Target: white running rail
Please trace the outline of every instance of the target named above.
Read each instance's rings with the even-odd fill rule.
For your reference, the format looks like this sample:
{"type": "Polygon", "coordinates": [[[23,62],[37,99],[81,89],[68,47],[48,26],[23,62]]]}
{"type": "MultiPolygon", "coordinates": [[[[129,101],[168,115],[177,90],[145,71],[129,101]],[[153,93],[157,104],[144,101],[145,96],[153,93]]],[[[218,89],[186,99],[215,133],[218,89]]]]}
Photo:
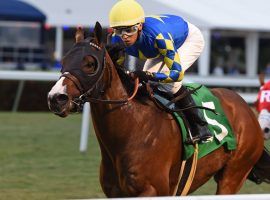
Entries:
{"type": "MultiPolygon", "coordinates": [[[[172,197],[152,197],[134,198],[125,198],[125,200],[270,200],[270,194],[248,194],[243,195],[212,195],[196,196],[172,197]]],[[[123,198],[111,198],[111,200],[123,200],[123,198]]],[[[97,199],[100,200],[106,200],[104,199],[97,199]]],[[[93,200],[92,198],[91,200],[93,200]]]]}

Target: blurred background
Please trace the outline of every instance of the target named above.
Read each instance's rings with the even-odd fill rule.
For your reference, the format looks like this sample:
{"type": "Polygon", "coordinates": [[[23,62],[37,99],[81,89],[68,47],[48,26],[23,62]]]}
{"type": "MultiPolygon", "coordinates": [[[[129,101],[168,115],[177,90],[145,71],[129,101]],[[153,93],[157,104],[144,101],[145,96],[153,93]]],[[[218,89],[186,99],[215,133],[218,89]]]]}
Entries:
{"type": "MultiPolygon", "coordinates": [[[[146,1],[138,0],[143,6],[147,15],[163,13],[177,14],[199,27],[202,31],[206,43],[204,51],[198,61],[188,70],[186,80],[200,82],[211,87],[218,86],[228,87],[246,93],[244,97],[250,103],[256,99],[254,93],[259,85],[256,74],[263,72],[270,75],[270,28],[269,1],[265,0],[254,1],[250,0],[225,1],[205,0],[196,1],[176,0],[165,1],[161,0],[150,0],[146,1]]],[[[11,0],[0,0],[0,71],[7,70],[59,72],[61,66],[60,61],[62,57],[70,48],[74,41],[74,33],[77,26],[83,26],[87,33],[92,31],[96,21],[102,23],[104,38],[112,31],[108,25],[108,12],[116,0],[101,0],[94,2],[87,0],[68,1],[60,0],[25,0],[21,1],[11,0]]],[[[0,77],[1,84],[0,93],[9,92],[8,101],[1,100],[0,110],[48,110],[42,94],[52,86],[50,81],[55,81],[58,75],[54,73],[33,74],[25,73],[15,73],[1,72],[0,77]],[[20,88],[30,91],[35,90],[36,94],[30,95],[33,102],[31,106],[27,106],[25,98],[23,92],[19,93],[20,88]],[[31,84],[32,78],[36,81],[31,84]],[[17,97],[16,106],[14,101],[17,97]],[[38,92],[43,89],[43,93],[38,92]]],[[[127,68],[133,69],[137,62],[135,58],[129,56],[126,63],[127,68]]]]}
{"type": "MultiPolygon", "coordinates": [[[[99,152],[95,136],[91,134],[89,140],[89,148],[86,154],[80,154],[78,150],[81,118],[80,114],[64,119],[60,119],[49,112],[46,99],[48,92],[60,75],[61,66],[60,61],[62,57],[73,45],[76,27],[83,26],[87,35],[92,31],[96,21],[100,22],[103,27],[104,39],[112,31],[109,27],[108,12],[118,0],[101,0],[95,1],[85,0],[0,0],[0,142],[0,158],[2,162],[0,169],[0,199],[38,199],[103,197],[98,181],[98,172],[99,152]]],[[[269,12],[270,4],[269,0],[178,0],[137,0],[144,8],[147,15],[161,14],[165,13],[179,15],[199,27],[203,33],[206,43],[204,51],[199,59],[189,70],[186,74],[185,81],[193,81],[204,84],[210,87],[225,87],[238,91],[251,106],[256,99],[256,95],[259,89],[258,74],[262,72],[270,76],[270,16],[269,12]]],[[[241,193],[270,193],[269,185],[257,186],[251,183],[241,193]]],[[[128,57],[126,63],[127,68],[131,69],[142,64],[133,57],[128,57]]],[[[215,192],[214,186],[209,185],[198,194],[211,194],[215,192]]]]}

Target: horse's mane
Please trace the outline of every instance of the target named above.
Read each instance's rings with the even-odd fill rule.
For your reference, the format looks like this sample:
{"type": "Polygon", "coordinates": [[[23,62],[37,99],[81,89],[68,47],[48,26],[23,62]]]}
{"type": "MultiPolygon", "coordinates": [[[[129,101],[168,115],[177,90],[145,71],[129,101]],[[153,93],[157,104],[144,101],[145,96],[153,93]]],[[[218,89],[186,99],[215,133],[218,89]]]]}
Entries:
{"type": "Polygon", "coordinates": [[[109,44],[111,45],[106,45],[106,49],[119,75],[122,82],[128,91],[129,90],[131,89],[130,86],[132,82],[131,83],[131,78],[127,75],[124,64],[123,62],[123,65],[119,65],[117,62],[121,55],[123,55],[125,50],[125,46],[120,44],[109,44]]]}
{"type": "Polygon", "coordinates": [[[117,43],[115,44],[109,44],[105,46],[106,49],[108,53],[114,64],[115,66],[117,63],[118,58],[119,60],[120,55],[125,53],[125,46],[122,44],[117,43]]]}
{"type": "MultiPolygon", "coordinates": [[[[128,93],[130,94],[133,92],[134,86],[134,82],[131,78],[126,72],[126,70],[123,62],[123,65],[119,65],[117,62],[117,61],[120,57],[122,55],[125,53],[125,46],[122,44],[109,44],[111,45],[106,45],[106,49],[113,63],[124,86],[128,93]]],[[[146,92],[145,88],[140,88],[137,93],[136,98],[144,101],[146,96],[146,92]]]]}

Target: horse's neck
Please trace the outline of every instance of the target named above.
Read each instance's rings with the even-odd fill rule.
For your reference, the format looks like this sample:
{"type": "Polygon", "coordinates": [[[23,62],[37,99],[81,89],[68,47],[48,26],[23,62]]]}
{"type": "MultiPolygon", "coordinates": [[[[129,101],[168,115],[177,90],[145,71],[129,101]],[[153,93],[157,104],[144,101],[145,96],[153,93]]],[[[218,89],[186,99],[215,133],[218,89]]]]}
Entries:
{"type": "MultiPolygon", "coordinates": [[[[116,134],[128,134],[123,132],[122,128],[120,125],[124,123],[128,123],[127,119],[132,119],[134,114],[137,114],[129,111],[132,109],[136,110],[137,102],[131,101],[126,104],[109,104],[103,103],[91,104],[92,119],[95,126],[96,133],[100,135],[103,139],[108,140],[115,139],[120,136],[116,134]]],[[[106,61],[107,68],[104,77],[105,75],[104,81],[106,89],[104,94],[101,98],[105,100],[125,100],[129,97],[123,84],[109,56],[107,54],[106,61]]]]}
{"type": "MultiPolygon", "coordinates": [[[[124,100],[128,99],[128,94],[121,80],[113,63],[108,53],[106,53],[106,68],[104,73],[103,82],[105,89],[104,88],[104,93],[100,98],[104,100],[124,100]]],[[[95,115],[97,115],[97,117],[101,117],[98,115],[103,115],[103,113],[106,113],[106,115],[122,112],[124,112],[124,110],[120,108],[126,106],[123,104],[113,104],[99,103],[92,106],[94,111],[95,111],[95,115]]],[[[132,102],[129,103],[132,104],[132,102]]]]}
{"type": "MultiPolygon", "coordinates": [[[[150,144],[155,144],[156,140],[164,137],[164,132],[155,135],[161,127],[170,132],[178,131],[177,126],[170,115],[161,111],[149,102],[145,104],[140,103],[136,100],[132,100],[125,104],[120,105],[114,104],[106,104],[100,103],[91,105],[92,118],[96,134],[99,140],[101,148],[105,148],[112,156],[116,156],[120,152],[125,152],[125,148],[131,145],[135,146],[139,146],[146,141],[150,144]]],[[[110,63],[111,77],[110,87],[106,88],[103,98],[109,100],[123,100],[128,98],[128,95],[123,84],[122,83],[114,66],[110,63]]],[[[108,62],[112,62],[109,58],[108,62]]]]}
{"type": "Polygon", "coordinates": [[[125,88],[123,84],[111,59],[107,52],[106,55],[106,63],[107,67],[106,74],[105,73],[106,78],[105,78],[107,83],[105,84],[107,85],[105,93],[103,98],[108,100],[119,99],[127,99],[128,97],[128,95],[125,88]]]}

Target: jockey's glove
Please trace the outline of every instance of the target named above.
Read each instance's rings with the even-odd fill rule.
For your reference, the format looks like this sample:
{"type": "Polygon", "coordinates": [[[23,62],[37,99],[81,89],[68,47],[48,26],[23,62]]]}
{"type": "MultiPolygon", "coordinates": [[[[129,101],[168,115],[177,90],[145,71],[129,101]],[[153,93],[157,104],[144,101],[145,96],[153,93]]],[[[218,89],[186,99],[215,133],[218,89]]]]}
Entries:
{"type": "Polygon", "coordinates": [[[147,80],[152,80],[153,82],[154,78],[154,77],[152,73],[147,71],[136,70],[138,71],[131,72],[130,75],[133,79],[138,78],[139,78],[139,81],[140,83],[145,82],[145,83],[149,81],[147,80]]]}

